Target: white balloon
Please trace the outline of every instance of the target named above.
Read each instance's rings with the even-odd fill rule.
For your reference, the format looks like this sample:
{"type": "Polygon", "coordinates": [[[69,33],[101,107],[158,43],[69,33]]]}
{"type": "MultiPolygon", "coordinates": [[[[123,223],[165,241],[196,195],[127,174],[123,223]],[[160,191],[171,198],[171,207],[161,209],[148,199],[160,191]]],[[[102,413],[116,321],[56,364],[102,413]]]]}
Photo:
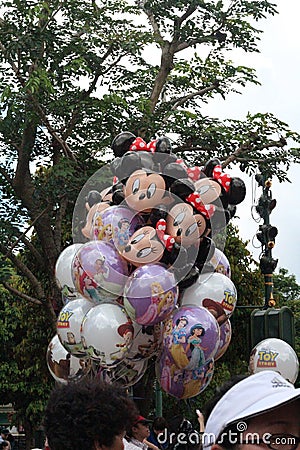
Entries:
{"type": "Polygon", "coordinates": [[[190,305],[203,306],[207,308],[215,317],[220,325],[226,321],[228,317],[232,315],[236,305],[237,297],[237,291],[233,282],[225,275],[218,273],[210,273],[208,274],[201,274],[195,283],[184,291],[182,296],[181,303],[182,306],[190,305]]]}
{"type": "Polygon", "coordinates": [[[83,357],[87,356],[86,352],[83,347],[81,339],[81,323],[86,313],[95,305],[83,297],[78,297],[78,298],[66,304],[60,311],[57,321],[57,334],[64,348],[74,356],[79,357],[83,357]]]}
{"type": "Polygon", "coordinates": [[[134,335],[134,328],[123,307],[119,305],[111,303],[102,303],[95,306],[87,312],[82,322],[81,337],[84,347],[89,357],[99,362],[102,367],[109,367],[118,364],[121,360],[125,358],[132,344],[132,340],[134,335]]]}
{"type": "Polygon", "coordinates": [[[71,292],[75,290],[75,286],[73,281],[72,272],[72,262],[74,257],[77,252],[82,246],[84,244],[78,243],[69,246],[64,249],[59,256],[56,262],[55,269],[55,277],[59,288],[63,290],[66,286],[71,292]]]}
{"type": "Polygon", "coordinates": [[[69,382],[77,382],[81,380],[86,377],[89,373],[91,368],[91,364],[90,360],[86,359],[81,359],[71,355],[63,346],[60,341],[57,334],[55,335],[50,342],[47,349],[46,358],[47,365],[50,372],[54,379],[58,382],[63,384],[67,384],[69,382]]]}
{"type": "Polygon", "coordinates": [[[280,374],[291,383],[295,383],[299,372],[299,363],[296,352],[294,350],[287,342],[277,338],[268,338],[258,343],[252,350],[250,354],[249,365],[249,372],[252,374],[265,370],[274,370],[280,374]]]}

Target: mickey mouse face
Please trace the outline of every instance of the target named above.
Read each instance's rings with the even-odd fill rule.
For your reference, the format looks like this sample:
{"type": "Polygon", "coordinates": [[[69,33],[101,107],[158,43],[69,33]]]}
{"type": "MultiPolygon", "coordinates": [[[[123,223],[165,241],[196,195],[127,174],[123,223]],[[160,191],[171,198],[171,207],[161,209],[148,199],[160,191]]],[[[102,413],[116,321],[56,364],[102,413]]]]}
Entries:
{"type": "Polygon", "coordinates": [[[222,190],[220,184],[216,181],[212,179],[207,178],[203,178],[198,180],[194,183],[195,185],[195,189],[200,195],[202,200],[205,205],[211,204],[221,196],[222,190]]]}
{"type": "Polygon", "coordinates": [[[136,211],[142,211],[149,212],[157,205],[164,203],[164,198],[166,195],[166,187],[164,179],[160,174],[154,173],[148,173],[144,170],[137,170],[130,175],[124,187],[124,193],[126,201],[129,207],[136,211]]]}
{"type": "Polygon", "coordinates": [[[201,214],[195,214],[192,206],[186,203],[179,203],[172,207],[167,217],[167,224],[166,233],[170,235],[175,237],[176,242],[179,243],[185,247],[188,247],[196,243],[200,244],[199,243],[200,238],[204,233],[206,229],[206,222],[204,218],[201,214]]]}
{"type": "Polygon", "coordinates": [[[137,267],[141,266],[145,264],[155,263],[159,261],[162,257],[165,249],[161,241],[158,239],[156,231],[153,227],[149,226],[141,228],[132,235],[128,243],[124,249],[121,254],[124,258],[132,264],[137,267]]]}

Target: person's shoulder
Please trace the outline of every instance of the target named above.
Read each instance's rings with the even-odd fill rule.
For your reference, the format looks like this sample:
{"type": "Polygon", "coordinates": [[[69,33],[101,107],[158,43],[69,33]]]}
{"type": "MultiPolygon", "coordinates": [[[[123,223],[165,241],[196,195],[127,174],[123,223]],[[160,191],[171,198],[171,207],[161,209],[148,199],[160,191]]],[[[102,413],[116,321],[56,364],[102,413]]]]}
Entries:
{"type": "Polygon", "coordinates": [[[139,449],[140,450],[140,447],[139,447],[131,441],[126,439],[125,437],[123,440],[124,446],[124,450],[135,450],[139,449]]]}

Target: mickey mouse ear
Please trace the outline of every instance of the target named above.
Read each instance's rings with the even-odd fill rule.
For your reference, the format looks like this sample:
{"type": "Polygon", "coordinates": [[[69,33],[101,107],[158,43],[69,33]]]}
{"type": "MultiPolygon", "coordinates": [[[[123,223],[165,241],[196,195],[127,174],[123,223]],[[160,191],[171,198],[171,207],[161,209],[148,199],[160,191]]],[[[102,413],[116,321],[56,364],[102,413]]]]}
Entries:
{"type": "Polygon", "coordinates": [[[173,194],[179,197],[180,199],[185,200],[189,195],[193,193],[195,188],[194,187],[193,183],[187,177],[186,179],[182,179],[176,180],[171,184],[170,190],[173,194]]]}
{"type": "Polygon", "coordinates": [[[114,155],[114,156],[119,157],[123,156],[127,151],[129,151],[130,146],[132,143],[136,138],[131,132],[125,131],[127,132],[123,132],[116,136],[112,142],[111,147],[113,151],[114,155]]]}
{"type": "Polygon", "coordinates": [[[230,188],[228,194],[228,200],[229,204],[234,205],[241,203],[244,199],[246,195],[246,188],[245,184],[243,180],[237,177],[232,177],[230,184],[230,188]]]}
{"type": "Polygon", "coordinates": [[[212,177],[213,171],[216,166],[221,165],[221,163],[219,159],[217,158],[212,158],[214,159],[210,159],[205,165],[202,171],[207,177],[212,177]]]}

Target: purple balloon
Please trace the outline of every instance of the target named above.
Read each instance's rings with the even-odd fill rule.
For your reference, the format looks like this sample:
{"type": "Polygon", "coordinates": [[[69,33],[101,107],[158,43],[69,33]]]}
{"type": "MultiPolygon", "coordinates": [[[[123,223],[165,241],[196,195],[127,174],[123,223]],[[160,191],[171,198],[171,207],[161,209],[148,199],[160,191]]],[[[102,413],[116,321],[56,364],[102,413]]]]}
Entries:
{"type": "Polygon", "coordinates": [[[167,351],[163,351],[156,362],[156,376],[162,389],[170,395],[179,399],[184,399],[193,397],[199,395],[209,384],[212,378],[214,370],[214,359],[210,360],[204,365],[192,370],[179,369],[172,361],[172,358],[167,351]]]}
{"type": "Polygon", "coordinates": [[[93,235],[95,239],[108,242],[112,244],[120,251],[124,249],[133,233],[141,226],[144,224],[143,218],[136,213],[132,211],[126,206],[119,205],[117,206],[112,206],[99,213],[97,219],[97,223],[95,222],[93,229],[93,235]]]}
{"type": "Polygon", "coordinates": [[[81,246],[73,259],[72,270],[74,284],[78,292],[88,299],[98,303],[108,300],[115,300],[123,293],[123,289],[128,276],[128,268],[127,264],[121,257],[113,245],[102,241],[91,241],[81,246]]]}
{"type": "Polygon", "coordinates": [[[204,365],[215,356],[219,346],[220,336],[220,331],[218,323],[212,314],[205,307],[191,306],[180,307],[165,324],[162,348],[166,350],[178,368],[188,370],[195,370],[204,365]]]}
{"type": "Polygon", "coordinates": [[[223,356],[227,349],[230,343],[232,334],[232,330],[230,320],[228,319],[227,321],[220,326],[220,340],[219,347],[215,356],[215,361],[223,356]]]}
{"type": "Polygon", "coordinates": [[[174,274],[159,263],[155,264],[145,265],[138,268],[129,277],[124,290],[124,306],[131,319],[141,325],[153,325],[165,319],[173,310],[177,302],[178,296],[178,289],[174,274]]]}

